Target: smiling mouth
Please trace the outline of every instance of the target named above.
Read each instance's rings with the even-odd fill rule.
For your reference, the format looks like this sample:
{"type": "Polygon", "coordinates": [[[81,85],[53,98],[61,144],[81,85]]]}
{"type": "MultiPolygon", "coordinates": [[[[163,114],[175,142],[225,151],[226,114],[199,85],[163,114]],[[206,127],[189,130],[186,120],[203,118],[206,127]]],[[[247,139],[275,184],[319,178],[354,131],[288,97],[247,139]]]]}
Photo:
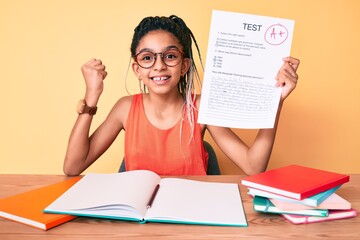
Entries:
{"type": "Polygon", "coordinates": [[[159,82],[168,80],[170,77],[168,76],[164,76],[160,77],[152,77],[151,79],[156,82],[159,82]]]}

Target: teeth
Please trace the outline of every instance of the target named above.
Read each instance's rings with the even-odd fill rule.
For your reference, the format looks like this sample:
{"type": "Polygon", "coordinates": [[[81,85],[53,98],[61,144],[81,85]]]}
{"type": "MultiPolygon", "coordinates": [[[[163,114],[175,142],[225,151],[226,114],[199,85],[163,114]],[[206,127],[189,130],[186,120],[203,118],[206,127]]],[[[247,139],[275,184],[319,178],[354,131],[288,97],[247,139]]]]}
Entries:
{"type": "Polygon", "coordinates": [[[163,81],[168,79],[170,77],[154,77],[153,80],[156,81],[163,81]]]}

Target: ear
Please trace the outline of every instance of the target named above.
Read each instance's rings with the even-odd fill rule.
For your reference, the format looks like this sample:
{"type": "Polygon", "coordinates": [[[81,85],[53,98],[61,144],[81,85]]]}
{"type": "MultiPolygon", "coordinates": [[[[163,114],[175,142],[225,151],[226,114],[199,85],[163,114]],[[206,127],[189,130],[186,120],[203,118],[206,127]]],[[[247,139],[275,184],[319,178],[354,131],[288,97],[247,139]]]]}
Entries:
{"type": "Polygon", "coordinates": [[[186,74],[190,67],[191,61],[189,58],[184,58],[182,62],[181,75],[184,76],[186,74]]]}
{"type": "Polygon", "coordinates": [[[141,75],[140,70],[140,69],[139,65],[135,62],[134,63],[133,61],[132,66],[133,71],[137,77],[141,75]]]}

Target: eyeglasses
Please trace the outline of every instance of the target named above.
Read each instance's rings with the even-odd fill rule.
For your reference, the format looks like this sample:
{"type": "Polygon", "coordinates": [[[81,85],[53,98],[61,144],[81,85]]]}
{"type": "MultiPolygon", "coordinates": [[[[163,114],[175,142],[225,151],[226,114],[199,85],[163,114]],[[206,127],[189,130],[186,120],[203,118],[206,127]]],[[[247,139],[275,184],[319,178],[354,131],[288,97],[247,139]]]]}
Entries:
{"type": "Polygon", "coordinates": [[[148,50],[145,50],[141,51],[135,55],[134,59],[137,64],[141,67],[146,69],[150,68],[155,64],[157,57],[159,54],[162,60],[165,65],[171,67],[175,66],[180,63],[184,53],[179,50],[179,49],[175,48],[171,48],[163,52],[158,53],[154,53],[148,50]]]}

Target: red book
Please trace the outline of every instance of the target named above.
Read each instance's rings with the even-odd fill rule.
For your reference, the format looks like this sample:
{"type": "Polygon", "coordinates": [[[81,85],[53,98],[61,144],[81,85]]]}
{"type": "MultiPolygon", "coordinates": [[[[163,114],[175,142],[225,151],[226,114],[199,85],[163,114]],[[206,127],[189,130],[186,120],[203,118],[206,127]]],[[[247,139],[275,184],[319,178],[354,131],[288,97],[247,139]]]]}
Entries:
{"type": "Polygon", "coordinates": [[[310,197],[321,192],[325,191],[349,181],[349,175],[341,174],[308,167],[296,165],[287,166],[271,170],[258,174],[246,177],[240,182],[245,186],[277,194],[299,200],[310,197]]]}
{"type": "Polygon", "coordinates": [[[69,179],[50,185],[40,188],[1,199],[0,200],[0,217],[1,217],[18,222],[37,228],[45,230],[49,229],[63,223],[71,220],[75,218],[75,216],[60,214],[52,214],[44,213],[43,210],[51,203],[76,183],[82,177],[77,177],[69,179]]]}

